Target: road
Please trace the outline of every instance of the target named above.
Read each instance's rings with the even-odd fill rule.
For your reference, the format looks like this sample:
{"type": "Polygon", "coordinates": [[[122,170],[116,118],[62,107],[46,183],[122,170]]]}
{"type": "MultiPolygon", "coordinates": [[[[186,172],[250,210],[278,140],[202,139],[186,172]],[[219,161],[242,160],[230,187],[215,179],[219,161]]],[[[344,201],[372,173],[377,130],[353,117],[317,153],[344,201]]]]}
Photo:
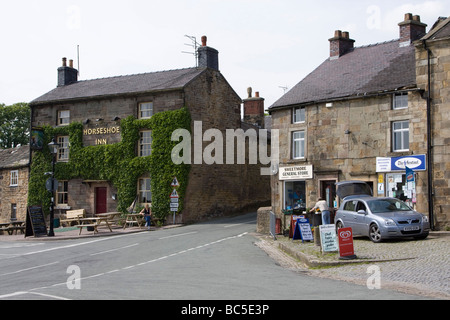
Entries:
{"type": "Polygon", "coordinates": [[[21,241],[0,243],[0,300],[51,300],[55,299],[86,300],[124,299],[132,300],[268,300],[381,299],[385,300],[422,299],[418,296],[413,296],[386,290],[370,290],[366,287],[334,280],[311,277],[301,272],[295,272],[282,267],[255,244],[256,214],[247,215],[170,229],[97,238],[57,241],[21,241]]]}

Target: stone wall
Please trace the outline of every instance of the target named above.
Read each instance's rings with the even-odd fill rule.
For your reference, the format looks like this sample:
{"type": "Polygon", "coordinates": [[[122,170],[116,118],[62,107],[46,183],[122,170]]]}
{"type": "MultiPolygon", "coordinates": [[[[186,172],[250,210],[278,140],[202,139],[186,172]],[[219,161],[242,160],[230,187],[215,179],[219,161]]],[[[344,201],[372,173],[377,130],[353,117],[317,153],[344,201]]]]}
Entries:
{"type": "MultiPolygon", "coordinates": [[[[427,45],[431,52],[431,97],[432,141],[433,180],[434,200],[434,211],[436,228],[441,230],[450,227],[450,98],[450,48],[448,38],[427,41],[427,45]]],[[[428,93],[428,55],[422,43],[416,44],[416,71],[418,88],[425,90],[425,97],[428,93]]]]}

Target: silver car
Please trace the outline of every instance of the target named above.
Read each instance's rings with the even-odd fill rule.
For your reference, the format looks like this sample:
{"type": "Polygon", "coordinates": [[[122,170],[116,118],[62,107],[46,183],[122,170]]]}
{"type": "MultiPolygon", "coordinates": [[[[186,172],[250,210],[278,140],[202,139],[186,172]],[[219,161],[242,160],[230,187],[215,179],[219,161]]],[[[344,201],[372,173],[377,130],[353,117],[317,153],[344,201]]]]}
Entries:
{"type": "Polygon", "coordinates": [[[417,239],[424,239],[428,236],[430,228],[428,217],[411,209],[407,204],[400,200],[395,198],[381,198],[373,197],[372,191],[369,185],[362,181],[344,181],[336,184],[337,188],[337,194],[343,201],[335,216],[335,223],[337,228],[351,227],[354,235],[368,236],[373,242],[377,243],[389,238],[394,238],[413,237],[417,239]]]}

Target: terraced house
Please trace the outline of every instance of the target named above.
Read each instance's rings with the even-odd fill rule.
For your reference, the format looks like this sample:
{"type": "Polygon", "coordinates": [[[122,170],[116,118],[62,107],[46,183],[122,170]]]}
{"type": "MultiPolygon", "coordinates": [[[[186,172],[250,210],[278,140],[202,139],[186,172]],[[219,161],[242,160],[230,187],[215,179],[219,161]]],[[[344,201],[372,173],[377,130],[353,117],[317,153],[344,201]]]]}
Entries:
{"type": "Polygon", "coordinates": [[[171,218],[171,195],[174,188],[171,184],[175,176],[180,185],[176,191],[180,200],[175,222],[197,221],[210,217],[254,209],[270,200],[270,189],[268,177],[262,177],[258,166],[245,164],[238,165],[174,164],[171,157],[172,148],[180,141],[171,141],[172,133],[177,129],[194,130],[194,123],[201,123],[203,132],[211,127],[219,130],[249,128],[241,120],[241,108],[242,100],[229,84],[219,70],[219,52],[207,45],[207,38],[203,37],[201,46],[198,50],[198,67],[82,81],[78,81],[78,71],[72,67],[74,62],[63,59],[63,65],[58,70],[58,84],[56,88],[31,102],[33,132],[44,137],[40,148],[32,148],[32,154],[29,203],[39,205],[43,198],[48,202],[48,194],[44,197],[45,171],[51,171],[51,158],[46,145],[54,138],[59,145],[55,174],[59,182],[56,194],[56,208],[62,213],[69,209],[84,209],[89,214],[123,211],[133,203],[136,197],[139,204],[151,203],[155,216],[171,218]]]}
{"type": "Polygon", "coordinates": [[[279,217],[285,209],[297,207],[313,207],[319,197],[326,199],[330,207],[337,207],[340,200],[336,197],[335,182],[347,180],[363,180],[371,185],[375,195],[397,197],[405,200],[419,211],[429,214],[433,228],[444,228],[449,226],[450,180],[449,172],[450,154],[449,144],[450,140],[449,122],[450,106],[449,94],[450,58],[450,19],[440,18],[428,33],[419,16],[406,13],[404,21],[399,24],[399,39],[371,45],[356,47],[348,32],[336,31],[334,37],[330,38],[330,55],[324,62],[269,108],[272,118],[272,128],[280,130],[280,173],[272,178],[272,208],[279,217]],[[406,177],[406,167],[414,170],[414,181],[406,177]]]}

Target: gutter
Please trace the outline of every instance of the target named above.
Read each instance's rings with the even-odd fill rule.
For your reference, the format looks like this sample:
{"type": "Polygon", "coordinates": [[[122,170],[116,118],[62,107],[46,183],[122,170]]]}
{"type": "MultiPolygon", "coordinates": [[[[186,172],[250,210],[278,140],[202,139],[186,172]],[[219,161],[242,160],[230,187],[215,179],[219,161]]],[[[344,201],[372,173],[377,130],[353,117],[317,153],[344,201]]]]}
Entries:
{"type": "Polygon", "coordinates": [[[426,40],[421,40],[425,50],[427,51],[428,69],[427,82],[428,80],[428,90],[426,98],[427,102],[427,157],[428,163],[427,167],[428,173],[428,201],[430,225],[431,230],[434,231],[435,230],[434,219],[434,199],[433,176],[433,163],[432,158],[433,154],[432,149],[433,149],[432,142],[432,132],[431,109],[432,100],[431,95],[431,57],[432,53],[427,45],[426,40]]]}

